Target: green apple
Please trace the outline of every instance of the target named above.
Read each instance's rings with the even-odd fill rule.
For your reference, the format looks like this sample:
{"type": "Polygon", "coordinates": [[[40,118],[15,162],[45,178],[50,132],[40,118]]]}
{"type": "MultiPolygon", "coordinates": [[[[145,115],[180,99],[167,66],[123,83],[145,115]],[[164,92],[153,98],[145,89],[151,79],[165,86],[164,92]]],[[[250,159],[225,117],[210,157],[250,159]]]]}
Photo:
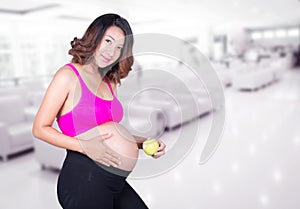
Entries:
{"type": "Polygon", "coordinates": [[[143,146],[142,147],[144,151],[146,154],[151,156],[156,153],[158,152],[159,144],[157,140],[152,138],[153,139],[148,139],[143,142],[143,146]]]}

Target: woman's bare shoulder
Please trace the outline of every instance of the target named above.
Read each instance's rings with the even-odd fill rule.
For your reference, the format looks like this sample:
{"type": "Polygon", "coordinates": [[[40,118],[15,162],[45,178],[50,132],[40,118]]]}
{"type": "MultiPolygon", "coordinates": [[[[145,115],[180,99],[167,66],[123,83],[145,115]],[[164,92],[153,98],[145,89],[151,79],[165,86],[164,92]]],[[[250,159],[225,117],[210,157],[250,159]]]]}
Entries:
{"type": "Polygon", "coordinates": [[[74,82],[76,79],[76,75],[74,71],[68,66],[63,66],[57,70],[54,76],[54,79],[59,80],[62,82],[68,82],[66,83],[74,82]]]}

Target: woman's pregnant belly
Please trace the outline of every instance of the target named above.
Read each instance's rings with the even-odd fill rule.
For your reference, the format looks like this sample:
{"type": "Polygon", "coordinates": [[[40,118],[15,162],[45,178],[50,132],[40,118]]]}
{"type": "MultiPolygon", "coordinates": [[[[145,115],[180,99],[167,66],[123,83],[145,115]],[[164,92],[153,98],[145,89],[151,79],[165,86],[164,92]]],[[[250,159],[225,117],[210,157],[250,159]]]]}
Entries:
{"type": "Polygon", "coordinates": [[[112,134],[110,138],[104,140],[104,144],[114,151],[116,155],[120,158],[121,163],[118,168],[124,170],[128,171],[132,171],[136,163],[138,156],[139,152],[137,144],[134,137],[131,134],[125,127],[118,123],[114,122],[106,122],[84,133],[85,137],[78,137],[81,139],[90,138],[108,133],[112,134]],[[86,136],[90,135],[90,137],[86,136]]]}

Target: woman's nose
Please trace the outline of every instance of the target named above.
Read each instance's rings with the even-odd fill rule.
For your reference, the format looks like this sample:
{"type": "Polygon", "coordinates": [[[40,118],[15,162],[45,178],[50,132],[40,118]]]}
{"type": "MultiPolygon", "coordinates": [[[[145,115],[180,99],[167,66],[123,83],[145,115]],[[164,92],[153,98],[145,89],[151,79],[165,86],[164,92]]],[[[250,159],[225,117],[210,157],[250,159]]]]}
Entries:
{"type": "Polygon", "coordinates": [[[108,55],[111,57],[113,57],[115,53],[116,47],[113,45],[109,45],[111,46],[107,47],[107,51],[106,49],[108,55]]]}

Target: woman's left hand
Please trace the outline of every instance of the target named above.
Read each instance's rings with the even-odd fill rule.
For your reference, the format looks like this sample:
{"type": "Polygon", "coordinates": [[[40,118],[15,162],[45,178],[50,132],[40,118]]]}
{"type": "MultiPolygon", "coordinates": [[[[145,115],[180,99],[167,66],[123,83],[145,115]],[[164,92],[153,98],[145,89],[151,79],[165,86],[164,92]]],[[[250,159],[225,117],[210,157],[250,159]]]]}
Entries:
{"type": "Polygon", "coordinates": [[[151,156],[156,159],[160,157],[165,154],[165,150],[166,146],[162,141],[158,139],[157,141],[159,144],[158,152],[153,155],[151,156]]]}

